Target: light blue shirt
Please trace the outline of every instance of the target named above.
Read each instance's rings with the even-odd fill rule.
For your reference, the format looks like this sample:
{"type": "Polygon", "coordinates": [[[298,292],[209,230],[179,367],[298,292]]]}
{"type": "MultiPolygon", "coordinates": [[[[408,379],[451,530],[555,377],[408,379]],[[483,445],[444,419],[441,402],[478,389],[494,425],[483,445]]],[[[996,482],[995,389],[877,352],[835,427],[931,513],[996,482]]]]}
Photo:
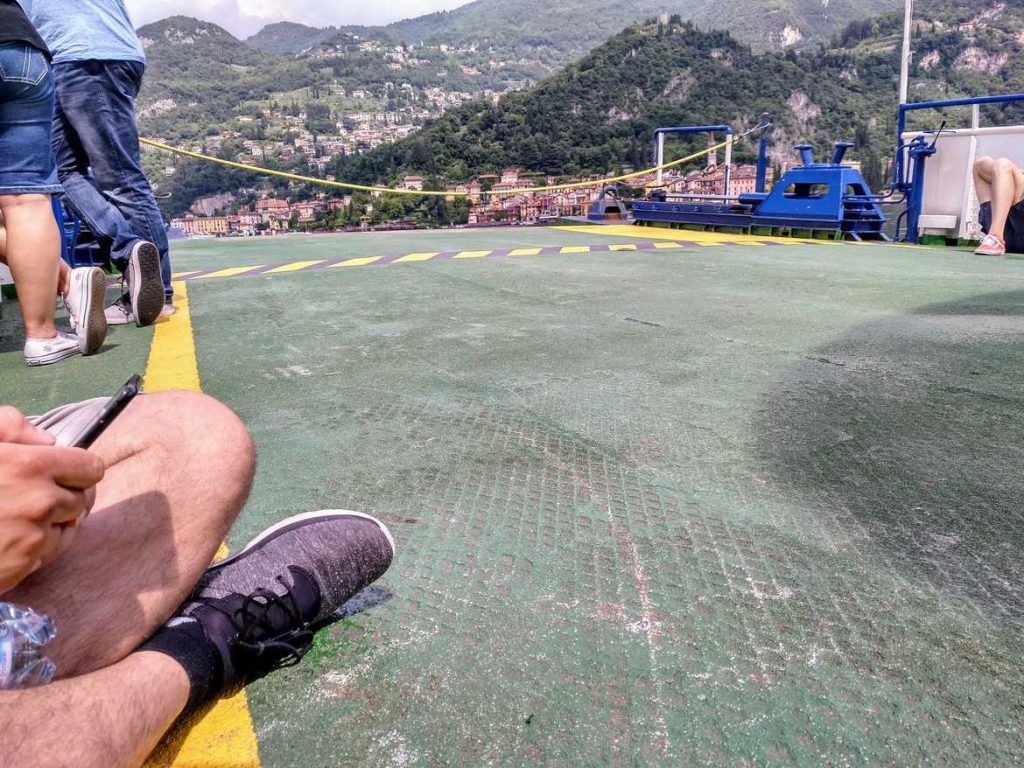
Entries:
{"type": "Polygon", "coordinates": [[[145,54],[132,25],[124,0],[18,0],[50,50],[55,64],[88,60],[109,60],[145,62],[145,54]]]}

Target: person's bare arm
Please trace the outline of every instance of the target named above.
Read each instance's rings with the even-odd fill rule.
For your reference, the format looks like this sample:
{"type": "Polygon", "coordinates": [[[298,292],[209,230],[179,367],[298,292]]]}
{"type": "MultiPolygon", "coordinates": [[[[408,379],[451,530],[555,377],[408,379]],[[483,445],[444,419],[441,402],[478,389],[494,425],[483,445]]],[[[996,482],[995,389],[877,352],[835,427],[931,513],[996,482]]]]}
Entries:
{"type": "Polygon", "coordinates": [[[38,429],[13,408],[0,408],[0,595],[11,590],[34,572],[56,560],[72,543],[80,522],[88,513],[95,499],[95,487],[102,479],[105,469],[101,460],[87,451],[54,447],[52,437],[38,429]]]}

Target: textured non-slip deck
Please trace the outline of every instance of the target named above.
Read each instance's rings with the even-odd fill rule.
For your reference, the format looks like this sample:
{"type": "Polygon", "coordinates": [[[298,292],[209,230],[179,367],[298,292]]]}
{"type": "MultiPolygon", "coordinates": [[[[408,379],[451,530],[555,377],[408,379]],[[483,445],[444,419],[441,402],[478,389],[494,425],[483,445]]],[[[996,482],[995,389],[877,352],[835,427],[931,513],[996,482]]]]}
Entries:
{"type": "MultiPolygon", "coordinates": [[[[177,272],[307,264],[260,280],[196,279],[187,284],[202,389],[237,408],[257,438],[261,464],[251,503],[228,542],[235,547],[273,521],[309,509],[344,506],[377,514],[394,530],[400,551],[393,568],[350,617],[323,633],[305,662],[248,688],[248,714],[263,766],[612,765],[1012,765],[1024,761],[1024,640],[1022,473],[1024,462],[1024,261],[983,261],[960,251],[786,243],[773,247],[725,242],[628,254],[592,246],[684,241],[686,233],[640,233],[612,228],[378,235],[178,244],[177,272]],[[552,258],[431,258],[386,271],[317,267],[378,254],[462,253],[558,247],[552,258]]],[[[150,352],[147,332],[119,329],[105,354],[66,365],[59,379],[21,368],[10,311],[0,326],[2,399],[29,410],[113,388],[150,352]]],[[[203,746],[177,754],[180,764],[203,765],[203,746]]]]}

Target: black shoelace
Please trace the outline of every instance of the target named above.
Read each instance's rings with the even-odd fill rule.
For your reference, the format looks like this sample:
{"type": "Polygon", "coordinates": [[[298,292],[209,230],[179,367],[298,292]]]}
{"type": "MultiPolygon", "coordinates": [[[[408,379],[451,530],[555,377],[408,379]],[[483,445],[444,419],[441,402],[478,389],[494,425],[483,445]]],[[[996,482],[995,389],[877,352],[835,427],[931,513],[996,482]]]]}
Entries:
{"type": "Polygon", "coordinates": [[[297,665],[312,648],[314,633],[302,618],[298,607],[282,577],[278,575],[277,580],[286,589],[283,596],[268,589],[260,589],[243,598],[241,605],[237,609],[208,603],[213,607],[228,617],[239,633],[232,647],[244,655],[250,662],[262,667],[267,671],[297,665]],[[270,615],[274,608],[279,609],[287,619],[287,624],[296,628],[282,631],[270,615]]]}

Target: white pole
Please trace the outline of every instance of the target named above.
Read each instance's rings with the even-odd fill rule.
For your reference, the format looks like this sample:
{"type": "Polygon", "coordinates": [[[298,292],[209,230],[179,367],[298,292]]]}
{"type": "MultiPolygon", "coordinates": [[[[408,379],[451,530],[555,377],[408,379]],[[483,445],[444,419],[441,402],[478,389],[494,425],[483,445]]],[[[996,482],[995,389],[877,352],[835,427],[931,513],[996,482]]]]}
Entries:
{"type": "Polygon", "coordinates": [[[731,134],[727,136],[727,143],[725,151],[724,195],[729,198],[731,190],[731,175],[732,167],[733,145],[733,137],[731,134]]]}
{"type": "Polygon", "coordinates": [[[657,173],[657,185],[662,187],[663,181],[664,173],[661,167],[664,163],[665,137],[665,133],[659,133],[657,143],[657,160],[656,165],[659,167],[657,173]]]}
{"type": "Polygon", "coordinates": [[[909,70],[912,57],[911,42],[911,38],[913,18],[913,0],[906,0],[905,9],[904,35],[901,66],[900,93],[900,103],[904,104],[908,103],[909,91],[909,70]]]}

